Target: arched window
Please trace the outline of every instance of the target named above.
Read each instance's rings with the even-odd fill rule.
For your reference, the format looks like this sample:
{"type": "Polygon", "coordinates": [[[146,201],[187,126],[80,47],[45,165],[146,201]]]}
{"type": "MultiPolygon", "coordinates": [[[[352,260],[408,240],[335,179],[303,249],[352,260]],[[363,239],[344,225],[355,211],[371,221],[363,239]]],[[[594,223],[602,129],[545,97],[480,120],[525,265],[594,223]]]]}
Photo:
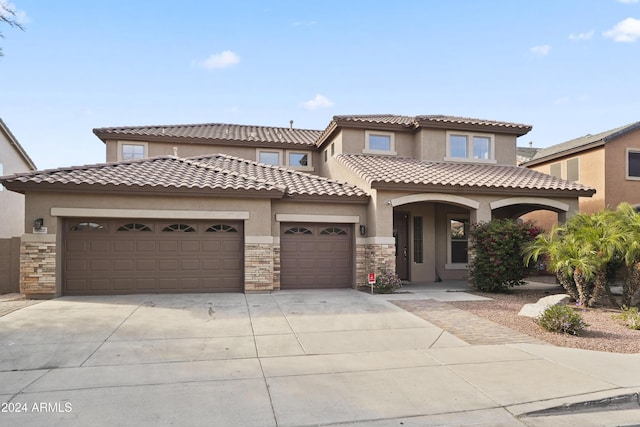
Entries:
{"type": "Polygon", "coordinates": [[[325,229],[321,231],[320,235],[347,235],[347,233],[344,229],[335,227],[331,227],[325,229]]]}
{"type": "Polygon", "coordinates": [[[195,232],[196,230],[192,227],[186,224],[174,224],[167,226],[161,231],[166,232],[195,232]]]}
{"type": "Polygon", "coordinates": [[[304,227],[294,227],[287,229],[284,234],[299,235],[309,235],[313,234],[312,231],[304,227]]]}
{"type": "Polygon", "coordinates": [[[239,231],[235,228],[229,225],[225,224],[216,224],[206,229],[206,232],[237,232],[239,231]]]}
{"type": "Polygon", "coordinates": [[[152,231],[151,228],[144,224],[138,223],[129,223],[121,226],[116,230],[119,231],[143,231],[145,232],[152,231]]]}
{"type": "Polygon", "coordinates": [[[74,225],[69,228],[69,231],[102,231],[105,229],[103,225],[97,223],[89,222],[82,222],[74,225]]]}

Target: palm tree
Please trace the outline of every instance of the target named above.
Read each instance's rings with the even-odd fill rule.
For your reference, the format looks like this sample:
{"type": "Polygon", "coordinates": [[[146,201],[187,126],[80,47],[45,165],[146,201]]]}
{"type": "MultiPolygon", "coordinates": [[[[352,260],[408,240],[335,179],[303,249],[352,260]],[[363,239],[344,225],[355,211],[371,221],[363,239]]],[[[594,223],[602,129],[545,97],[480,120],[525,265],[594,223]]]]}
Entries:
{"type": "Polygon", "coordinates": [[[590,307],[594,305],[604,293],[610,294],[607,278],[607,267],[611,261],[623,251],[625,246],[625,229],[620,226],[619,215],[608,210],[604,210],[593,214],[580,213],[571,218],[562,226],[554,227],[549,235],[541,235],[525,249],[525,262],[538,259],[542,254],[549,258],[548,268],[555,273],[568,294],[581,305],[590,307]]]}
{"type": "Polygon", "coordinates": [[[640,288],[640,215],[629,203],[621,203],[617,209],[621,223],[625,233],[626,243],[622,255],[626,268],[625,280],[623,290],[622,305],[627,307],[631,306],[635,295],[640,288]]]}

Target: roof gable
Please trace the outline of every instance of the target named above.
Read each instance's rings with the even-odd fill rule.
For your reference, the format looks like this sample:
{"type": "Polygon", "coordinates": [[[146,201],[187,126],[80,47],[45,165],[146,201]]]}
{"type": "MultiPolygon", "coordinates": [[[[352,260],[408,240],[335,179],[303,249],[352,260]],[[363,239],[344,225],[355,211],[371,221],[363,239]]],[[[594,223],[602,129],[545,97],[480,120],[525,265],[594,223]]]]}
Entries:
{"type": "Polygon", "coordinates": [[[594,189],[575,182],[568,181],[529,169],[513,166],[492,165],[468,163],[420,161],[416,159],[399,157],[350,154],[341,154],[336,156],[339,162],[358,175],[373,187],[388,185],[411,185],[473,189],[492,190],[508,190],[512,192],[551,191],[566,193],[570,195],[590,196],[595,193],[594,189]]]}
{"type": "Polygon", "coordinates": [[[224,191],[238,192],[242,194],[249,192],[270,193],[272,197],[321,196],[349,197],[366,199],[366,193],[359,188],[318,176],[262,164],[226,155],[216,155],[181,158],[173,156],[162,156],[138,160],[64,168],[16,174],[2,179],[7,188],[19,190],[24,188],[78,190],[90,188],[94,189],[130,191],[151,191],[156,190],[169,191],[209,193],[224,191]]]}
{"type": "Polygon", "coordinates": [[[571,154],[601,146],[610,141],[633,131],[640,129],[640,122],[629,124],[593,135],[589,134],[565,142],[541,149],[534,155],[532,159],[523,165],[530,166],[536,164],[541,163],[571,154]]]}
{"type": "Polygon", "coordinates": [[[97,128],[93,130],[94,134],[104,141],[108,139],[160,140],[170,142],[191,142],[210,143],[214,141],[269,143],[280,143],[312,146],[322,131],[302,129],[260,126],[213,123],[205,124],[195,124],[160,126],[113,127],[105,128],[97,128]]]}
{"type": "Polygon", "coordinates": [[[0,130],[4,133],[10,144],[20,156],[31,170],[36,170],[37,168],[32,160],[25,150],[18,141],[17,139],[9,129],[2,119],[0,119],[0,130]]]}

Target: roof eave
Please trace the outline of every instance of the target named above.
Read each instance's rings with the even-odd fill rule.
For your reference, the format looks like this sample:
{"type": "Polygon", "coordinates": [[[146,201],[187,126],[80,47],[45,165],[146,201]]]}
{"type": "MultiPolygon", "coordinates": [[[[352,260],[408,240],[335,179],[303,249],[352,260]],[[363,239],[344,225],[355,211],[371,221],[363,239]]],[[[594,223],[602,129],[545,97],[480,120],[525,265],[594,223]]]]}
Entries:
{"type": "Polygon", "coordinates": [[[418,119],[417,117],[416,121],[421,128],[433,128],[458,130],[479,131],[499,133],[506,134],[510,134],[518,136],[524,136],[532,130],[532,126],[521,127],[513,126],[504,126],[488,124],[466,123],[457,123],[449,121],[434,121],[427,119],[418,119]]]}
{"type": "Polygon", "coordinates": [[[19,154],[27,164],[31,170],[38,170],[35,164],[26,151],[18,141],[16,137],[13,134],[8,127],[0,117],[0,128],[3,132],[9,141],[9,142],[19,154]]]}
{"type": "Polygon", "coordinates": [[[451,185],[424,184],[420,183],[401,183],[393,182],[373,181],[371,187],[377,190],[388,190],[429,191],[460,194],[461,193],[476,193],[480,192],[484,194],[507,194],[515,196],[527,196],[536,195],[568,197],[591,197],[595,194],[596,190],[592,189],[588,190],[577,190],[545,189],[528,188],[506,187],[493,187],[473,186],[451,185]]]}
{"type": "Polygon", "coordinates": [[[542,164],[558,159],[591,150],[599,147],[604,146],[606,140],[602,139],[588,144],[582,145],[566,150],[535,159],[530,160],[521,164],[521,166],[526,167],[542,164]]]}

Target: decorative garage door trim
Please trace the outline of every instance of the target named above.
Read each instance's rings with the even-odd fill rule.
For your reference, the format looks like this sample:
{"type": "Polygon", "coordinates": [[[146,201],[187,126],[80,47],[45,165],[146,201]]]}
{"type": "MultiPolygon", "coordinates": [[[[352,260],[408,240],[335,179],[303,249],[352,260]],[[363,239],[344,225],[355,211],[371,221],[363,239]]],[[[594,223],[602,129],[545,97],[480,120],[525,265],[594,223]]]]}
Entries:
{"type": "Polygon", "coordinates": [[[86,208],[64,208],[52,207],[50,216],[90,218],[137,218],[160,219],[209,219],[232,220],[248,220],[250,215],[248,211],[202,211],[180,210],[156,210],[134,209],[108,209],[86,208]]]}
{"type": "Polygon", "coordinates": [[[330,215],[322,215],[300,214],[276,214],[276,222],[296,222],[300,223],[304,222],[319,223],[343,223],[347,224],[352,223],[360,223],[360,216],[330,215]]]}
{"type": "Polygon", "coordinates": [[[202,221],[178,219],[168,220],[142,219],[66,218],[63,222],[63,267],[62,271],[63,293],[67,295],[192,292],[227,292],[244,290],[243,233],[243,223],[239,221],[211,220],[202,221]]]}
{"type": "Polygon", "coordinates": [[[330,288],[350,288],[353,284],[353,239],[353,224],[326,223],[281,223],[280,252],[281,269],[280,274],[281,289],[330,288]]]}

